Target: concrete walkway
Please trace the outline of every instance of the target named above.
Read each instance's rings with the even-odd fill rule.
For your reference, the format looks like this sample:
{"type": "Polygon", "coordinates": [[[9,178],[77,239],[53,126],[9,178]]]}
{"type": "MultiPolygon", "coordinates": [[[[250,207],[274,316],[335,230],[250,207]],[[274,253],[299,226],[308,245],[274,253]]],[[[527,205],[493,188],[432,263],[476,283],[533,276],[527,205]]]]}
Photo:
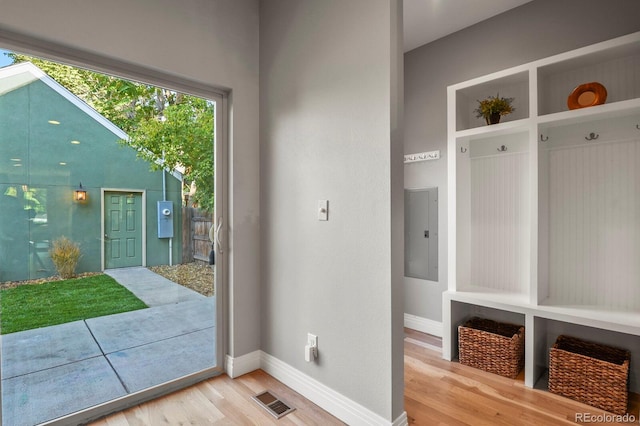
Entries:
{"type": "Polygon", "coordinates": [[[215,297],[208,298],[170,281],[144,268],[125,268],[106,272],[147,304],[151,308],[9,334],[1,337],[2,409],[2,424],[9,426],[30,426],[51,420],[216,365],[215,352],[215,297]]]}
{"type": "Polygon", "coordinates": [[[190,289],[175,283],[155,273],[144,267],[135,267],[131,268],[112,269],[104,272],[113,278],[119,283],[128,289],[148,306],[153,307],[190,301],[201,300],[206,297],[190,289]]]}

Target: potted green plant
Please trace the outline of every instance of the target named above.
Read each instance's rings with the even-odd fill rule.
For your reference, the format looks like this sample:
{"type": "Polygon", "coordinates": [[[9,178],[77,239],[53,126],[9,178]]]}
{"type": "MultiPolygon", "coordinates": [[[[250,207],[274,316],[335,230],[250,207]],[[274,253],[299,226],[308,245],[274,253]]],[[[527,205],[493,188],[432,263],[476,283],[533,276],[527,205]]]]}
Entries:
{"type": "Polygon", "coordinates": [[[501,116],[512,113],[515,109],[512,105],[514,98],[499,97],[499,93],[495,96],[490,96],[483,100],[478,100],[478,107],[474,110],[477,118],[481,117],[485,119],[487,124],[494,124],[499,123],[501,116]]]}

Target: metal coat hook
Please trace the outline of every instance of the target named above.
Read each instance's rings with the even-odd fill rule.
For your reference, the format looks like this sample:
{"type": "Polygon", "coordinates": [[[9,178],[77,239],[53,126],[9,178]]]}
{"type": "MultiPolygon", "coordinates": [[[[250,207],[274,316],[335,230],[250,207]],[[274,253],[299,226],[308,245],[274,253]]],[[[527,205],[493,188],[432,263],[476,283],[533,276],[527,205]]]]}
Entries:
{"type": "Polygon", "coordinates": [[[460,148],[460,152],[462,153],[466,153],[467,152],[467,148],[465,148],[461,146],[460,148]]]}
{"type": "Polygon", "coordinates": [[[549,140],[549,139],[548,135],[547,137],[544,137],[541,133],[540,136],[540,141],[545,142],[549,140]]]}
{"type": "Polygon", "coordinates": [[[504,145],[500,146],[502,147],[497,148],[497,151],[501,152],[505,152],[507,151],[507,147],[504,145]]]}
{"type": "Polygon", "coordinates": [[[590,141],[595,140],[599,138],[599,135],[592,132],[591,132],[588,137],[585,137],[585,140],[590,141]]]}

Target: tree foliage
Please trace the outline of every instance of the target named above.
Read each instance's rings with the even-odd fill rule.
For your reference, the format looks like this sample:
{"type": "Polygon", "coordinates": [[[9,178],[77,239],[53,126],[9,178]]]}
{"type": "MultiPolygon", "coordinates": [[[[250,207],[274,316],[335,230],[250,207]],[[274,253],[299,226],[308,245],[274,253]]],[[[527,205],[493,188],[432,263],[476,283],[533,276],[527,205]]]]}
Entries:
{"type": "Polygon", "coordinates": [[[185,185],[189,186],[193,182],[197,188],[192,199],[193,204],[207,211],[212,211],[214,206],[213,165],[214,107],[213,103],[204,99],[166,89],[126,80],[25,55],[9,53],[14,62],[31,62],[127,133],[130,139],[120,142],[137,150],[138,156],[148,161],[153,169],[167,168],[172,169],[176,168],[184,170],[185,185]]]}

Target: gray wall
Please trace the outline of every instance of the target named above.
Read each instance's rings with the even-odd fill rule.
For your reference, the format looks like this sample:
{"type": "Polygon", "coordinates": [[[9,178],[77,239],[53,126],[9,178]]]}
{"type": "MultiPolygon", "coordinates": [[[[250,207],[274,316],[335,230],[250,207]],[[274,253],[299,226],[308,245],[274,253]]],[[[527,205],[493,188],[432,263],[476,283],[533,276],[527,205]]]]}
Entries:
{"type": "Polygon", "coordinates": [[[441,39],[405,53],[405,154],[439,149],[442,156],[441,160],[405,165],[405,188],[439,187],[439,279],[438,283],[405,278],[405,312],[441,322],[442,310],[441,294],[447,287],[447,186],[446,181],[447,145],[446,86],[500,70],[640,30],[640,0],[536,0],[441,39]]]}
{"type": "Polygon", "coordinates": [[[0,47],[16,48],[32,45],[32,52],[60,58],[64,57],[81,62],[92,54],[77,53],[76,49],[137,64],[211,86],[220,86],[232,89],[230,175],[232,191],[230,195],[230,306],[232,317],[229,352],[234,357],[260,349],[259,325],[259,275],[258,88],[259,10],[257,0],[140,0],[135,2],[124,0],[59,1],[33,0],[27,3],[21,0],[2,0],[2,12],[0,16],[0,47]],[[46,45],[46,51],[36,52],[46,45]]]}
{"type": "Polygon", "coordinates": [[[261,3],[260,58],[260,101],[262,256],[262,344],[263,350],[391,421],[403,412],[402,317],[402,134],[401,51],[396,37],[399,3],[386,0],[326,0],[320,1],[274,0],[261,3]],[[303,353],[309,331],[319,338],[319,357],[316,363],[305,363],[303,353]],[[316,218],[319,199],[329,199],[329,220],[323,223],[316,218]]]}

